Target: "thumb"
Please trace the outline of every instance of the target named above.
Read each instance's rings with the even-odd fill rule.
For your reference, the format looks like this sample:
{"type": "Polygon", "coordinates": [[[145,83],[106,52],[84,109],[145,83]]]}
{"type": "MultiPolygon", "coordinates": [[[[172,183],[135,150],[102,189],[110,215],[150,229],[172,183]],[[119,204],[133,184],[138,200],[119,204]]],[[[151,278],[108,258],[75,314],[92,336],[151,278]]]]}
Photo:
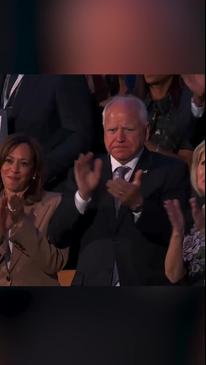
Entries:
{"type": "Polygon", "coordinates": [[[143,170],[140,169],[136,171],[134,178],[132,182],[134,185],[140,186],[142,181],[143,170]]]}

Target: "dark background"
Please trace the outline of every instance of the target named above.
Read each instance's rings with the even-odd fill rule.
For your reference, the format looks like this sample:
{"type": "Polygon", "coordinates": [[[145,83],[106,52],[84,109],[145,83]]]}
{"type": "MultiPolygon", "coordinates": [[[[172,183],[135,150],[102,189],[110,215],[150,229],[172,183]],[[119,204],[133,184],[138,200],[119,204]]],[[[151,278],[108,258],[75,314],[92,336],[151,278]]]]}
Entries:
{"type": "MultiPolygon", "coordinates": [[[[204,349],[203,334],[204,327],[203,312],[203,288],[154,288],[99,288],[94,289],[82,288],[34,288],[36,289],[26,288],[1,289],[0,294],[0,343],[4,345],[4,359],[8,358],[10,362],[0,362],[3,365],[69,364],[74,365],[88,364],[95,365],[204,365],[204,349]]],[[[1,353],[0,361],[3,357],[1,353]]]]}
{"type": "MultiPolygon", "coordinates": [[[[84,364],[97,365],[204,365],[203,334],[204,330],[203,289],[199,288],[170,287],[160,288],[149,288],[52,288],[0,288],[0,365],[16,365],[59,364],[80,365],[84,364]]],[[[84,59],[80,60],[79,73],[123,73],[127,74],[138,73],[197,73],[204,72],[204,0],[187,0],[165,1],[160,0],[154,2],[138,1],[148,30],[148,41],[145,45],[145,52],[140,52],[139,33],[134,51],[137,58],[137,63],[130,64],[131,58],[129,54],[125,54],[124,59],[119,59],[115,67],[107,62],[102,69],[91,57],[91,63],[85,68],[84,59]],[[178,36],[174,36],[173,28],[175,18],[180,26],[178,36]],[[163,53],[167,44],[173,46],[173,54],[163,53]],[[151,54],[150,48],[156,51],[151,54]]],[[[49,56],[45,59],[44,50],[47,37],[51,32],[56,33],[56,29],[44,27],[47,11],[54,2],[45,0],[40,7],[40,2],[33,0],[2,0],[0,7],[0,73],[8,73],[71,72],[70,64],[62,69],[57,62],[53,64],[49,56]]],[[[75,2],[70,1],[67,5],[72,7],[75,2]]],[[[138,30],[134,27],[134,33],[138,30]]],[[[145,35],[142,31],[143,40],[145,35]]]]}

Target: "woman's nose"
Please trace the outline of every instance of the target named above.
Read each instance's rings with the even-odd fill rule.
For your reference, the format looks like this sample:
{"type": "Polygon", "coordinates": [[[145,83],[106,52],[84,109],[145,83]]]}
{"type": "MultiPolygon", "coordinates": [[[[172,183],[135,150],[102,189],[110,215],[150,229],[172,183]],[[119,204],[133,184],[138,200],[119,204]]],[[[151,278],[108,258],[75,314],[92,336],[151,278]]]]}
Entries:
{"type": "Polygon", "coordinates": [[[19,170],[20,167],[18,162],[14,162],[12,165],[12,171],[16,173],[20,171],[19,170]]]}

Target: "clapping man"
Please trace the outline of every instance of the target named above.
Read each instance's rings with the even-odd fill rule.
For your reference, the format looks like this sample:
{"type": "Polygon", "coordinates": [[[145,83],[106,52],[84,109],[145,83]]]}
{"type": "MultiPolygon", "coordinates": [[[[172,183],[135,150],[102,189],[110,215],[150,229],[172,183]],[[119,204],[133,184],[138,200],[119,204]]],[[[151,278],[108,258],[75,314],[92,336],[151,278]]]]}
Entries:
{"type": "Polygon", "coordinates": [[[95,159],[92,153],[81,155],[75,164],[74,173],[76,182],[68,181],[68,197],[65,197],[56,212],[50,226],[50,233],[56,241],[61,239],[60,230],[72,240],[77,230],[81,240],[81,244],[77,269],[73,284],[78,285],[116,286],[121,285],[159,285],[168,283],[164,273],[164,260],[168,245],[170,234],[170,225],[163,206],[164,199],[178,198],[184,208],[188,199],[190,188],[187,165],[182,161],[156,153],[148,151],[144,145],[148,137],[148,129],[147,114],[144,104],[137,98],[133,96],[118,96],[108,103],[103,111],[104,135],[105,146],[108,154],[99,158],[95,159]]]}

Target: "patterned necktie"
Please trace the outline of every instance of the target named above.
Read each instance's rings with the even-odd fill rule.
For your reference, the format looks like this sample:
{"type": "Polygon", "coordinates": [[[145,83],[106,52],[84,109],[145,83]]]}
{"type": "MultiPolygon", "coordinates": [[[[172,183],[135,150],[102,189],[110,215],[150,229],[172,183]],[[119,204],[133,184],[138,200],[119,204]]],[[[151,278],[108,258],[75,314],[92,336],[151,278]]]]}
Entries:
{"type": "MultiPolygon", "coordinates": [[[[117,168],[116,168],[114,172],[113,179],[115,180],[121,178],[121,179],[125,179],[125,175],[131,170],[131,168],[127,166],[121,166],[117,168]]],[[[118,270],[117,263],[115,259],[114,263],[113,272],[112,282],[112,286],[120,286],[120,282],[118,270]]],[[[121,201],[119,199],[115,198],[115,202],[116,216],[118,216],[119,209],[121,205],[121,201]]]]}
{"type": "MultiPolygon", "coordinates": [[[[122,179],[125,180],[125,177],[127,173],[131,170],[131,168],[127,166],[121,166],[115,169],[113,178],[114,180],[118,179],[122,179]]],[[[118,212],[121,205],[121,201],[117,198],[115,198],[115,203],[116,215],[118,215],[118,212]]]]}

